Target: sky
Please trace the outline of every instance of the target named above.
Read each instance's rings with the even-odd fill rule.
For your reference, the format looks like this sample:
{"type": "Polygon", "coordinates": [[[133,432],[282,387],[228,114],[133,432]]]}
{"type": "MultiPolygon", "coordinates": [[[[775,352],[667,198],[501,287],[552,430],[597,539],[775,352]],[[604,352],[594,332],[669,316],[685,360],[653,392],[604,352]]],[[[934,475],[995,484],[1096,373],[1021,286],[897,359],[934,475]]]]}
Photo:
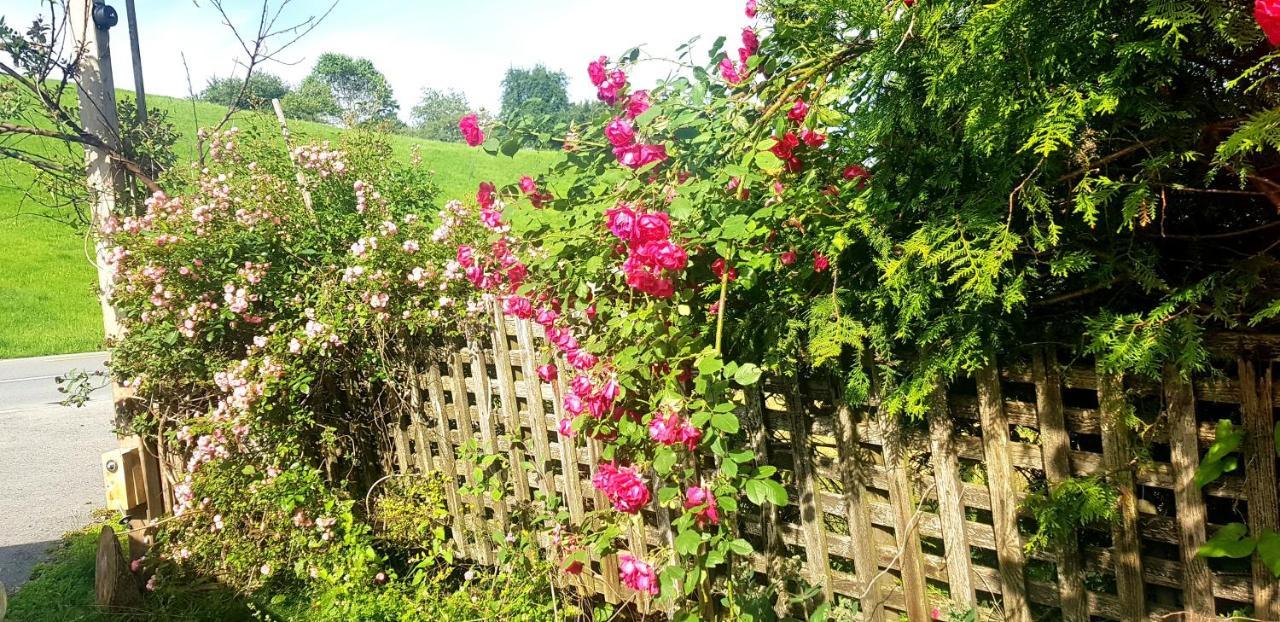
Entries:
{"type": "MultiPolygon", "coordinates": [[[[473,107],[498,111],[501,94],[500,80],[509,67],[530,67],[539,63],[568,74],[570,100],[594,99],[594,90],[586,75],[586,65],[601,54],[614,57],[637,45],[653,56],[673,58],[676,47],[696,36],[702,37],[694,60],[705,64],[706,50],[718,35],[734,39],[747,23],[742,0],[341,0],[320,26],[280,56],[291,64],[272,63],[264,68],[295,84],[305,77],[320,54],[332,51],[367,58],[388,77],[405,119],[423,87],[462,90],[473,107]]],[[[243,75],[234,59],[244,56],[230,30],[207,0],[136,0],[146,92],[181,97],[189,92],[185,58],[197,93],[211,76],[243,75]]],[[[110,31],[116,87],[133,89],[124,0],[107,0],[121,14],[120,24],[110,31]]],[[[0,0],[0,13],[9,25],[21,30],[41,11],[41,0],[0,0]]],[[[243,31],[254,31],[261,0],[224,0],[234,20],[243,31]]],[[[279,23],[293,23],[324,11],[333,0],[291,0],[279,23]]],[[[670,72],[671,64],[650,60],[633,71],[632,84],[647,85],[670,72]]]]}

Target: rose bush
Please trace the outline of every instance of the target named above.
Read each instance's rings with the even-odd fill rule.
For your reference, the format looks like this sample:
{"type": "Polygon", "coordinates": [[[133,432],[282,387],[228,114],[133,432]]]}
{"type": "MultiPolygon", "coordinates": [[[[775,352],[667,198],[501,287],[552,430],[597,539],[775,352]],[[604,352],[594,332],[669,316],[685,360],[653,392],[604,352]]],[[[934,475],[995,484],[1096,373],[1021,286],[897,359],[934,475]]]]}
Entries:
{"type": "Polygon", "coordinates": [[[934,387],[1027,344],[1064,342],[1116,371],[1158,376],[1168,363],[1190,372],[1207,364],[1203,336],[1209,329],[1275,325],[1279,276],[1272,242],[1277,182],[1268,175],[1280,137],[1269,78],[1276,60],[1247,7],[1207,0],[1175,16],[1165,3],[1066,0],[981,5],[963,0],[908,2],[777,0],[745,7],[748,22],[735,55],[719,40],[704,64],[683,47],[677,77],[643,90],[627,77],[640,52],[591,60],[584,69],[608,109],[592,124],[551,140],[517,126],[481,128],[474,114],[458,124],[469,144],[509,155],[531,140],[554,141],[566,157],[549,175],[504,187],[482,183],[473,201],[434,207],[429,184],[414,168],[393,164],[378,141],[298,148],[287,158],[247,148],[235,133],[213,137],[213,163],[180,198],[153,197],[146,214],[108,227],[128,336],[117,348],[115,370],[149,407],[138,424],[189,454],[164,555],[209,568],[248,588],[289,579],[354,594],[388,570],[355,500],[373,485],[379,408],[394,398],[398,367],[424,346],[483,333],[492,307],[539,324],[547,336],[536,373],[544,380],[567,376],[559,435],[597,438],[605,451],[591,482],[610,502],[583,524],[567,524],[554,499],[542,499],[527,529],[551,537],[563,572],[582,572],[589,552],[618,554],[620,583],[673,604],[683,618],[768,616],[749,592],[739,503],[786,505],[776,468],[755,462],[737,415],[743,392],[767,372],[785,377],[832,376],[852,404],[868,399],[875,375],[881,415],[911,425],[927,415],[934,387]],[[618,535],[647,507],[672,514],[672,550],[628,552],[618,535]],[[292,181],[295,168],[304,172],[310,205],[292,181]]]}

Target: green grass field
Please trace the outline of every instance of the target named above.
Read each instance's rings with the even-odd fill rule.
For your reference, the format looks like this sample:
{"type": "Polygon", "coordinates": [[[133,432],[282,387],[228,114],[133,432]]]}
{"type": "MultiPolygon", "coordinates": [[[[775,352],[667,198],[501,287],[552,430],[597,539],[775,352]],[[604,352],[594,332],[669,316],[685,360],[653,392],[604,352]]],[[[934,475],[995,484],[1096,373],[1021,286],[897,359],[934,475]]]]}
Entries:
{"type": "MultiPolygon", "coordinates": [[[[23,198],[30,188],[31,173],[25,164],[0,158],[0,358],[7,358],[99,350],[102,339],[100,312],[95,294],[96,278],[84,232],[37,214],[23,198]]],[[[394,135],[392,142],[396,157],[408,161],[415,147],[441,189],[441,199],[473,197],[477,183],[488,179],[501,185],[514,182],[523,174],[535,174],[548,168],[560,156],[547,152],[521,152],[514,158],[489,156],[482,151],[462,146],[394,135]]],[[[182,136],[175,148],[181,161],[193,158],[196,127],[212,127],[226,113],[222,106],[151,95],[148,107],[165,110],[182,136]]],[[[290,129],[296,142],[336,138],[342,129],[320,124],[290,120],[290,129]]],[[[240,113],[229,125],[256,125],[274,127],[274,118],[254,113],[240,113]]],[[[133,93],[119,90],[121,97],[133,93]]]]}

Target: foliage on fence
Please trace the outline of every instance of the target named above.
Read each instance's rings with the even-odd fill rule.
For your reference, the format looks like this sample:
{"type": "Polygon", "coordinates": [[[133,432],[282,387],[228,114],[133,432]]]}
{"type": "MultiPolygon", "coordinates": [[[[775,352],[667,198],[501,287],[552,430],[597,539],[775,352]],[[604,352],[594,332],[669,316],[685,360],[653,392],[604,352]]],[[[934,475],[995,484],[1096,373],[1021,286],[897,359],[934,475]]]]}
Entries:
{"type": "MultiPolygon", "coordinates": [[[[745,423],[740,396],[758,394],[762,377],[834,377],[827,399],[850,409],[874,405],[898,554],[913,557],[911,499],[924,494],[906,478],[912,428],[929,427],[931,454],[946,457],[938,387],[974,374],[983,433],[975,439],[990,476],[986,506],[967,497],[952,472],[935,483],[943,529],[968,531],[955,517],[962,506],[990,511],[995,562],[983,588],[1017,613],[1037,597],[1025,584],[1014,469],[1028,462],[1010,432],[992,354],[1055,341],[1096,358],[1100,447],[1084,470],[1056,455],[1038,464],[1054,487],[1033,499],[1039,546],[1098,518],[1115,520],[1117,615],[1130,619],[1145,602],[1135,486],[1154,484],[1133,468],[1141,422],[1124,400],[1119,373],[1181,381],[1208,368],[1208,329],[1275,326],[1275,195],[1270,54],[1243,6],[1224,2],[903,2],[778,0],[749,7],[737,54],[717,42],[706,67],[681,50],[685,74],[643,91],[626,78],[640,51],[590,62],[587,73],[609,113],[561,141],[568,157],[548,177],[504,189],[482,183],[474,201],[430,208],[432,193],[417,168],[395,165],[376,141],[295,149],[287,159],[233,133],[212,137],[213,162],[181,197],[155,196],[144,215],[109,226],[120,282],[115,298],[130,326],[115,366],[148,410],[136,423],[188,457],[174,488],[173,550],[247,588],[282,580],[327,583],[342,593],[390,569],[358,504],[375,484],[385,417],[426,410],[415,382],[424,363],[428,382],[490,383],[483,350],[496,310],[542,330],[542,346],[520,345],[523,369],[552,387],[555,422],[531,415],[532,439],[590,439],[590,510],[521,478],[526,449],[501,451],[503,422],[516,419],[510,376],[475,392],[437,432],[476,439],[440,447],[465,483],[450,504],[491,505],[496,523],[559,542],[563,572],[592,570],[686,619],[768,617],[773,607],[745,566],[755,549],[742,517],[775,515],[801,503],[804,557],[821,595],[832,593],[817,505],[817,468],[806,467],[805,409],[789,401],[792,495],[745,423]],[[670,539],[651,548],[639,525],[652,508],[670,539]]],[[[469,115],[458,126],[468,144],[510,155],[529,139],[519,127],[482,127],[469,115]]],[[[459,551],[502,564],[525,558],[482,544],[490,523],[473,521],[459,551]]],[[[920,620],[926,571],[898,564],[908,615],[920,620]]],[[[1259,393],[1245,391],[1251,453],[1274,418],[1259,393]]],[[[1251,510],[1255,590],[1267,575],[1262,542],[1275,520],[1251,510]]],[[[965,603],[968,562],[948,543],[947,579],[965,603]]],[[[880,562],[864,549],[853,563],[860,586],[878,582],[880,562]]],[[[1171,476],[1182,487],[1199,459],[1182,453],[1171,476]]],[[[1249,461],[1249,482],[1272,481],[1263,461],[1249,461]]],[[[850,452],[858,436],[851,419],[835,448],[850,452]]],[[[1229,471],[1227,455],[1209,455],[1207,468],[1229,471]]],[[[1038,430],[1065,447],[1063,425],[1038,430]]]]}

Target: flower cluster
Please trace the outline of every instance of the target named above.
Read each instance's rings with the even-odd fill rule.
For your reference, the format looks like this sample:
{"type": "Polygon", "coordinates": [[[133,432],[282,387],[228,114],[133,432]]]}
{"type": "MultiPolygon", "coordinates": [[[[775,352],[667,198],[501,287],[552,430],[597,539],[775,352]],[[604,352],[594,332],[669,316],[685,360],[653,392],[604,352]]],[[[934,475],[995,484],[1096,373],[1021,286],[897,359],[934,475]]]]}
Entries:
{"type": "Polygon", "coordinates": [[[636,514],[650,501],[650,492],[643,477],[633,467],[627,466],[620,467],[612,462],[599,464],[592,481],[594,487],[605,495],[617,511],[629,514],[636,514]]]}
{"type": "Polygon", "coordinates": [[[620,203],[606,212],[606,226],[612,234],[624,243],[624,247],[628,254],[622,265],[627,284],[637,290],[659,298],[670,298],[674,292],[674,283],[667,273],[683,271],[688,265],[688,253],[670,238],[672,231],[668,214],[664,212],[639,211],[624,203],[620,203]]]}
{"type": "Polygon", "coordinates": [[[653,595],[657,595],[660,590],[657,577],[651,565],[627,553],[623,553],[618,556],[619,568],[619,576],[622,584],[635,591],[653,595]]]}
{"type": "Polygon", "coordinates": [[[611,106],[617,106],[620,101],[625,104],[622,115],[613,119],[605,129],[605,134],[613,148],[614,155],[621,164],[634,170],[668,159],[665,145],[640,143],[636,139],[634,119],[650,108],[649,93],[643,90],[636,91],[624,99],[621,94],[626,85],[626,74],[619,68],[607,70],[608,58],[602,56],[588,65],[588,72],[594,85],[598,86],[600,99],[611,106]]]}

